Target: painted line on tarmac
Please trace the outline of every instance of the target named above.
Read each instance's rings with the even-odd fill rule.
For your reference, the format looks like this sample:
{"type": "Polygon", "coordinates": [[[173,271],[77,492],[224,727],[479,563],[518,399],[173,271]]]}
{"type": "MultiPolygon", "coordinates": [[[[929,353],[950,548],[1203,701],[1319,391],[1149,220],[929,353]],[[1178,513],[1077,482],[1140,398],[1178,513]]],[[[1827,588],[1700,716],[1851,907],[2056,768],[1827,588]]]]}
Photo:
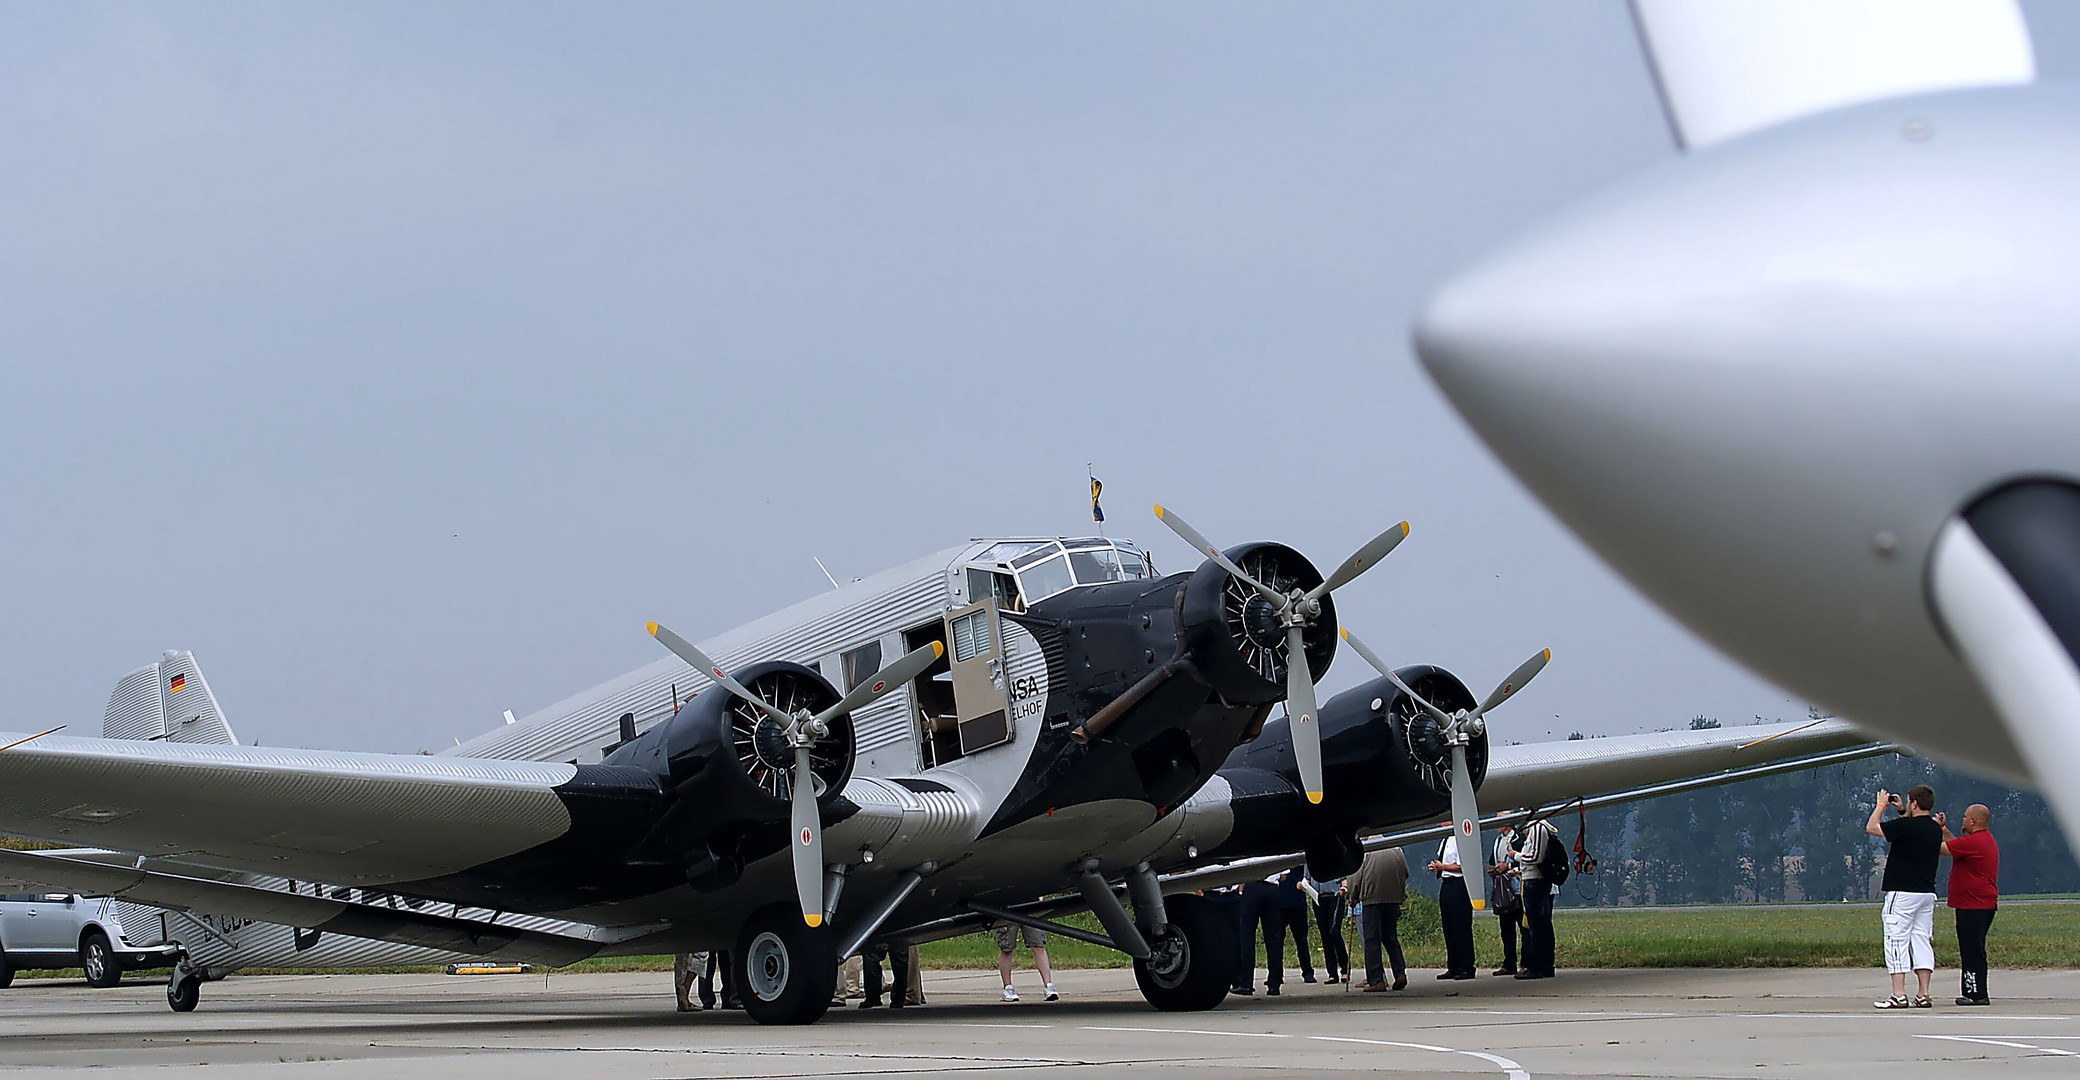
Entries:
{"type": "Polygon", "coordinates": [[[1404,1048],[1463,1055],[1486,1061],[1504,1070],[1509,1080],[1531,1080],[1531,1074],[1516,1061],[1488,1053],[1425,1044],[1347,1037],[1323,1036],[1308,1036],[1311,1040],[1404,1048]]]}
{"type": "Polygon", "coordinates": [[[1292,1037],[1281,1033],[1262,1033],[1258,1032],[1163,1028],[1153,1027],[1128,1027],[1084,1026],[1082,1030],[1108,1032],[1180,1034],[1266,1038],[1282,1039],[1292,1037]]]}
{"type": "Polygon", "coordinates": [[[1955,1035],[1915,1034],[1915,1038],[1978,1044],[2032,1051],[2036,1053],[2055,1056],[2080,1057],[2080,1052],[2050,1047],[2039,1046],[2021,1042],[1992,1038],[1955,1035]]]}
{"type": "MultiPolygon", "coordinates": [[[[1746,1012],[1719,1010],[1680,1011],[1566,1010],[1483,1009],[1479,1008],[1451,1009],[1385,1009],[1347,1010],[1352,1015],[1469,1016],[1549,1018],[1556,1020],[1629,1020],[1683,1018],[1729,1019],[1861,1019],[1871,1014],[1856,1012],[1746,1012]]],[[[2080,1015],[2007,1015],[1980,1012],[1976,1013],[1947,1013],[1937,1018],[1974,1021],[2023,1022],[2080,1022],[2080,1015]]]]}
{"type": "Polygon", "coordinates": [[[1296,1037],[1315,1041],[1389,1047],[1468,1056],[1495,1065],[1507,1074],[1507,1080],[1531,1080],[1531,1074],[1517,1061],[1489,1053],[1428,1044],[1363,1038],[1313,1035],[1294,1036],[1281,1033],[1269,1033],[1148,1027],[1083,1026],[1082,1030],[1109,1032],[1211,1035],[1283,1039],[1296,1037]]]}

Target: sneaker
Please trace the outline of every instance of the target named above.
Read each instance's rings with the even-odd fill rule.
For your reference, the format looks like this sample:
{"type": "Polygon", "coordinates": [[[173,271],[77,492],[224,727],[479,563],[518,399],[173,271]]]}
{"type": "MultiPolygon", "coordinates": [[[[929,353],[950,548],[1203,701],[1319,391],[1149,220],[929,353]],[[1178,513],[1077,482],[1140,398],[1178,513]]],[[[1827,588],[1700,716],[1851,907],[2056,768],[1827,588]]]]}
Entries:
{"type": "Polygon", "coordinates": [[[1016,1002],[1021,1000],[1014,988],[1010,985],[1005,985],[1002,989],[1001,1001],[1009,1003],[1016,1002]]]}
{"type": "Polygon", "coordinates": [[[1926,995],[1921,995],[1913,998],[1911,1004],[1913,1008],[1932,1008],[1933,1004],[1932,999],[1926,995]]]}
{"type": "Polygon", "coordinates": [[[1882,1010],[1898,1010],[1911,1008],[1911,1004],[1908,998],[1904,996],[1894,996],[1873,1003],[1874,1008],[1882,1010]]]}
{"type": "Polygon", "coordinates": [[[1059,1000],[1059,995],[1055,987],[1051,982],[1044,983],[1044,1000],[1051,1002],[1059,1000]]]}

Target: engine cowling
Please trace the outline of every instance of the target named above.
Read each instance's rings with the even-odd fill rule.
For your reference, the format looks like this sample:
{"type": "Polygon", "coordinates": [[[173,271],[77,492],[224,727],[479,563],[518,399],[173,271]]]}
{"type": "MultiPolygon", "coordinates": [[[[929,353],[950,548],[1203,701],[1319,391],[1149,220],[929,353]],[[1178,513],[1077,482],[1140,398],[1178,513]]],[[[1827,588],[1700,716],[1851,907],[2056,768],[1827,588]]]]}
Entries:
{"type": "MultiPolygon", "coordinates": [[[[1283,701],[1287,688],[1287,632],[1271,602],[1209,559],[1190,575],[1185,587],[1181,628],[1187,650],[1203,679],[1228,702],[1247,706],[1283,701]]],[[[1308,559],[1292,548],[1277,543],[1250,543],[1226,550],[1228,557],[1258,580],[1282,592],[1318,586],[1324,578],[1308,559]]],[[[1337,629],[1333,598],[1321,597],[1321,613],[1305,631],[1306,657],[1311,677],[1317,682],[1325,675],[1336,651],[1337,629]]]]}
{"type": "MultiPolygon", "coordinates": [[[[604,764],[641,766],[655,773],[667,794],[656,826],[629,852],[628,861],[639,864],[681,863],[696,887],[719,887],[733,881],[744,864],[784,847],[789,826],[793,754],[780,723],[717,685],[689,700],[674,716],[609,755],[604,764]]],[[[837,703],[841,695],[814,669],[792,662],[768,660],[734,673],[740,683],[785,712],[818,711],[837,703]]],[[[812,771],[818,783],[817,801],[826,821],[849,816],[850,806],[839,794],[851,777],[856,751],[851,717],[843,714],[829,722],[829,733],[811,747],[812,771]]]]}
{"type": "MultiPolygon", "coordinates": [[[[1450,813],[1451,756],[1433,719],[1383,677],[1332,697],[1321,709],[1326,796],[1322,805],[1309,805],[1301,794],[1286,718],[1270,721],[1258,741],[1237,749],[1219,771],[1235,791],[1234,828],[1217,853],[1228,858],[1306,849],[1311,872],[1324,879],[1352,872],[1361,853],[1354,839],[1367,828],[1442,819],[1450,813]]],[[[1472,708],[1477,702],[1461,681],[1440,667],[1418,665],[1396,670],[1411,689],[1446,711],[1472,708]]],[[[1483,782],[1490,754],[1485,731],[1468,746],[1468,765],[1476,788],[1483,782]]]]}

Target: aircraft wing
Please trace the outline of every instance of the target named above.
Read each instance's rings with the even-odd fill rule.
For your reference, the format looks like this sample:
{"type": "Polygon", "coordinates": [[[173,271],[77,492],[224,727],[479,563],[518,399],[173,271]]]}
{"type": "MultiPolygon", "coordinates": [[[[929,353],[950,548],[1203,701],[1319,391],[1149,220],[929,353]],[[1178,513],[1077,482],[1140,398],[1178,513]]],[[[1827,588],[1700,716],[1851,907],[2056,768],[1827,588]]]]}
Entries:
{"type": "MultiPolygon", "coordinates": [[[[1489,769],[1478,793],[1482,805],[1492,811],[1482,818],[1483,830],[1556,812],[1573,813],[1577,803],[1593,808],[1886,753],[1912,752],[1896,744],[1876,742],[1850,724],[1835,719],[1797,724],[1780,724],[1501,746],[1491,745],[1489,769]]],[[[1252,858],[1164,876],[1161,885],[1165,893],[1180,893],[1259,880],[1275,870],[1301,864],[1305,855],[1299,852],[1252,858]]],[[[1407,823],[1364,840],[1366,850],[1442,838],[1452,828],[1426,821],[1407,823]]]]}
{"type": "Polygon", "coordinates": [[[376,902],[349,902],[320,895],[314,886],[310,895],[112,864],[100,858],[81,857],[82,853],[0,851],[0,888],[61,891],[110,896],[159,907],[202,912],[482,956],[560,966],[577,961],[641,933],[607,931],[563,922],[557,926],[586,934],[550,932],[498,922],[512,917],[489,912],[467,918],[447,905],[422,903],[419,908],[376,902]]]}
{"type": "MultiPolygon", "coordinates": [[[[264,874],[294,873],[300,877],[346,884],[380,884],[437,878],[529,849],[562,836],[572,827],[565,795],[580,771],[573,765],[47,736],[0,751],[0,831],[75,846],[109,848],[264,874]]],[[[21,737],[0,732],[0,747],[21,737]]]]}

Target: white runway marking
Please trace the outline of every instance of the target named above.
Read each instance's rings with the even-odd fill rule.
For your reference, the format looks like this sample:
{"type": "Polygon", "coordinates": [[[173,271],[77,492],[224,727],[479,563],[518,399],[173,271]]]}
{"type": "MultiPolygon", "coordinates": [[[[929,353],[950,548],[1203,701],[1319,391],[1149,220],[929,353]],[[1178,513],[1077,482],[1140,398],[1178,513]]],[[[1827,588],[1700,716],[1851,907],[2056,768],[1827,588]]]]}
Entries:
{"type": "Polygon", "coordinates": [[[1486,1061],[1497,1066],[1506,1072],[1508,1080],[1531,1080],[1531,1074],[1516,1061],[1489,1053],[1424,1044],[1346,1037],[1322,1036],[1308,1036],[1317,1041],[1351,1043],[1414,1049],[1463,1055],[1486,1061]]]}
{"type": "Polygon", "coordinates": [[[1916,1034],[1916,1038],[1980,1044],[2032,1051],[2036,1053],[2058,1056],[2080,1057],[2080,1052],[1994,1038],[1952,1035],[1916,1034]]]}
{"type": "MultiPolygon", "coordinates": [[[[1315,1041],[1358,1044],[1418,1050],[1467,1056],[1488,1062],[1505,1071],[1508,1080],[1531,1080],[1531,1074],[1520,1064],[1510,1059],[1488,1053],[1429,1044],[1349,1037],[1310,1035],[1298,1037],[1315,1041]]],[[[1172,1034],[1217,1035],[1281,1039],[1297,1037],[1281,1033],[1270,1033],[1146,1027],[1086,1026],[1082,1030],[1109,1032],[1172,1034]]]]}

